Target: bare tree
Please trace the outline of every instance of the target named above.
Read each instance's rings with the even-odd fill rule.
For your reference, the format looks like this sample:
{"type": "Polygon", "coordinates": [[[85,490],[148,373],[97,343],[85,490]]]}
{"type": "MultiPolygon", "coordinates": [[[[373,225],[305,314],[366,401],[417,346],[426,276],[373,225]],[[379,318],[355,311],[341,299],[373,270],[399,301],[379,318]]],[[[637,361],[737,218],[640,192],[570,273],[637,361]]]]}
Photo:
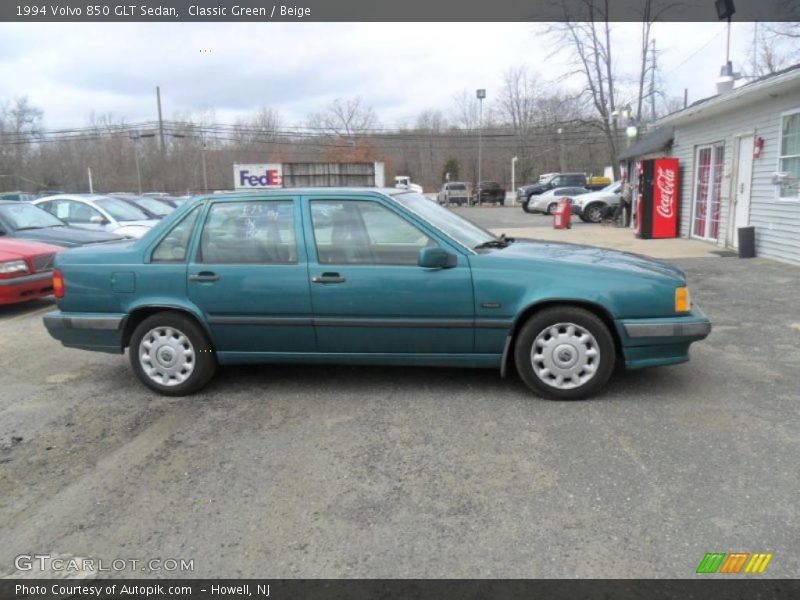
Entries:
{"type": "MultiPolygon", "coordinates": [[[[640,0],[641,29],[640,50],[640,63],[635,118],[638,123],[642,123],[645,119],[643,117],[645,101],[649,100],[655,108],[656,98],[659,92],[654,85],[646,89],[648,78],[653,83],[657,77],[655,60],[651,52],[651,46],[655,41],[652,36],[652,27],[667,10],[673,9],[679,4],[675,2],[669,3],[657,0],[640,0]]],[[[650,116],[655,120],[655,113],[650,116]]],[[[654,47],[652,53],[656,53],[654,47]]]]}
{"type": "Polygon", "coordinates": [[[19,182],[24,180],[22,174],[33,143],[40,136],[43,111],[31,105],[27,97],[20,97],[10,102],[0,104],[0,174],[5,176],[0,184],[21,187],[19,182]]]}
{"type": "Polygon", "coordinates": [[[441,110],[435,109],[423,110],[416,118],[415,129],[430,133],[442,133],[447,127],[448,123],[447,119],[441,110]]]}
{"type": "Polygon", "coordinates": [[[308,119],[308,127],[318,130],[337,136],[346,136],[362,134],[379,126],[379,122],[376,114],[372,107],[366,105],[360,96],[348,99],[338,98],[331,102],[324,112],[311,114],[308,119]]]}
{"type": "Polygon", "coordinates": [[[467,131],[477,129],[479,124],[480,110],[478,99],[470,92],[463,90],[453,96],[453,105],[451,111],[451,119],[454,126],[467,131]]]}
{"type": "Polygon", "coordinates": [[[615,177],[619,177],[619,169],[616,158],[619,147],[619,128],[617,118],[617,89],[610,22],[609,18],[610,0],[581,0],[577,3],[562,2],[562,22],[550,25],[547,30],[558,43],[559,47],[568,48],[573,70],[566,75],[580,75],[584,84],[582,94],[589,102],[595,117],[588,123],[602,131],[606,140],[608,160],[613,166],[615,177]]]}
{"type": "Polygon", "coordinates": [[[753,31],[753,43],[750,49],[745,63],[747,67],[747,75],[754,78],[772,74],[781,70],[800,58],[800,45],[797,41],[800,37],[800,23],[752,23],[753,31]]]}

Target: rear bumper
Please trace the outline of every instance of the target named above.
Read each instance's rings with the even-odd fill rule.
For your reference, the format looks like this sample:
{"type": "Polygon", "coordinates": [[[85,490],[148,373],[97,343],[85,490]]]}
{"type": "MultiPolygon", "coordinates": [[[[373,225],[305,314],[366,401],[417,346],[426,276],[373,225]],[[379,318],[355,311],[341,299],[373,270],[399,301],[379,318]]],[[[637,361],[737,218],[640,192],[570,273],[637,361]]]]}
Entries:
{"type": "Polygon", "coordinates": [[[711,333],[712,325],[710,321],[698,306],[694,306],[688,315],[677,317],[653,319],[629,319],[617,321],[617,328],[624,352],[626,368],[632,369],[681,363],[689,360],[689,348],[692,343],[706,338],[711,333]]]}
{"type": "Polygon", "coordinates": [[[53,293],[52,280],[52,272],[46,272],[5,279],[0,279],[0,304],[9,304],[23,302],[51,295],[53,293]]]}
{"type": "Polygon", "coordinates": [[[123,329],[125,314],[107,313],[66,313],[59,311],[53,311],[44,315],[43,320],[45,326],[52,337],[60,341],[64,346],[83,349],[114,353],[122,353],[124,349],[122,343],[123,329]]]}

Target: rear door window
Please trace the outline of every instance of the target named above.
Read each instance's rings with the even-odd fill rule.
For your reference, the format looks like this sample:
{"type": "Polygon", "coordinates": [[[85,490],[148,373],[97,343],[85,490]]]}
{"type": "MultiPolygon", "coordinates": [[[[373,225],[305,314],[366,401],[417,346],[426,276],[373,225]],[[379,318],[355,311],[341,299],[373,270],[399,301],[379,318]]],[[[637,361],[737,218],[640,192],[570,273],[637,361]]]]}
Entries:
{"type": "Polygon", "coordinates": [[[226,264],[289,264],[298,263],[295,231],[294,204],[291,200],[281,201],[258,200],[260,201],[219,202],[212,205],[203,228],[197,260],[201,263],[226,264]]]}

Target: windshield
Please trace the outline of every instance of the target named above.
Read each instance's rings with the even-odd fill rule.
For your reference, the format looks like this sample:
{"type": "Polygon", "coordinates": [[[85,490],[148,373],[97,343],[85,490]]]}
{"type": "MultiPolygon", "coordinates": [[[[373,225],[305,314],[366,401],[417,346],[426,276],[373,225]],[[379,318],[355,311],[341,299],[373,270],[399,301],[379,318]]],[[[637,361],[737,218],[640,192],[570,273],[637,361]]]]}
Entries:
{"type": "Polygon", "coordinates": [[[14,230],[31,229],[61,226],[65,226],[63,222],[51,214],[35,205],[25,203],[21,203],[17,205],[4,205],[0,206],[0,214],[3,218],[14,230]]]}
{"type": "Polygon", "coordinates": [[[111,215],[116,221],[129,221],[148,220],[150,217],[140,209],[122,200],[115,198],[104,198],[96,201],[95,203],[111,215]]]}
{"type": "Polygon", "coordinates": [[[417,193],[405,193],[392,196],[396,201],[423,219],[466,248],[472,249],[485,242],[498,239],[494,235],[464,218],[417,193]]]}
{"type": "Polygon", "coordinates": [[[608,185],[601,189],[601,191],[606,192],[616,192],[618,187],[620,187],[620,183],[618,182],[612,182],[612,183],[608,185]]]}
{"type": "Polygon", "coordinates": [[[160,200],[152,197],[130,197],[129,200],[144,208],[153,214],[162,217],[170,213],[173,209],[171,206],[160,200]]]}

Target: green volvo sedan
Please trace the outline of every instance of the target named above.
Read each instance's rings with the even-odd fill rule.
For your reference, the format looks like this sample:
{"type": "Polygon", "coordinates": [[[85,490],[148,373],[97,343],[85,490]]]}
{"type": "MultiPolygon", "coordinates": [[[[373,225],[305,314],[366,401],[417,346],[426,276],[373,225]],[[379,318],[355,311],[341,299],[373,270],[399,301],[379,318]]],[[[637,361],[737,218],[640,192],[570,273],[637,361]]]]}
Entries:
{"type": "Polygon", "coordinates": [[[43,316],[49,333],[68,347],[129,354],[133,370],[145,385],[165,395],[186,395],[206,386],[219,365],[250,363],[319,363],[480,367],[496,369],[504,377],[511,366],[537,396],[553,399],[582,399],[599,392],[619,363],[630,369],[687,362],[690,343],[706,338],[712,325],[698,307],[691,304],[684,273],[674,266],[633,254],[577,245],[498,237],[419,194],[403,190],[313,188],[213,195],[189,200],[138,240],[73,249],[57,254],[53,281],[59,309],[43,316]]]}

